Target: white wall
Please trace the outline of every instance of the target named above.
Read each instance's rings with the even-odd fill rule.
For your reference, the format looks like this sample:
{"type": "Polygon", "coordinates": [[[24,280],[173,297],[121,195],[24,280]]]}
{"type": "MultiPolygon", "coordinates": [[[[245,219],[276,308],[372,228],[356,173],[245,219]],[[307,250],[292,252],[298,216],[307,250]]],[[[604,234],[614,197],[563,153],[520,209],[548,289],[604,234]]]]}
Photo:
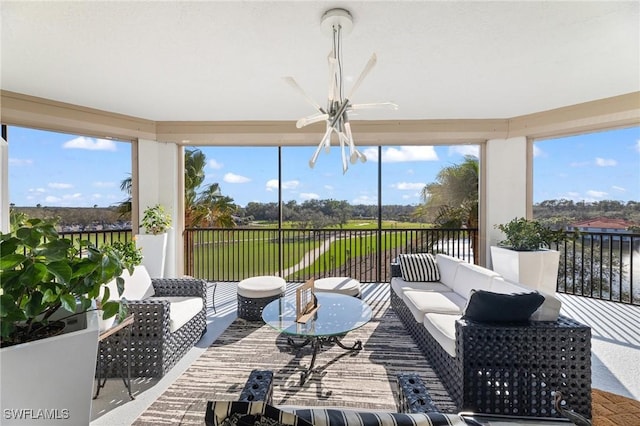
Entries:
{"type": "Polygon", "coordinates": [[[487,254],[487,266],[491,268],[490,246],[495,244],[503,238],[503,233],[493,227],[497,224],[505,223],[516,217],[526,217],[527,209],[527,141],[525,137],[517,137],[508,139],[497,139],[489,140],[486,145],[486,212],[484,224],[487,236],[485,249],[487,254]]]}
{"type": "Polygon", "coordinates": [[[178,184],[179,164],[181,150],[179,146],[173,143],[169,143],[145,140],[138,140],[138,171],[139,217],[141,218],[146,208],[160,203],[172,217],[172,229],[168,231],[167,254],[164,277],[175,277],[183,270],[178,264],[176,253],[177,244],[182,244],[179,232],[183,229],[179,204],[181,197],[178,192],[178,184]]]}

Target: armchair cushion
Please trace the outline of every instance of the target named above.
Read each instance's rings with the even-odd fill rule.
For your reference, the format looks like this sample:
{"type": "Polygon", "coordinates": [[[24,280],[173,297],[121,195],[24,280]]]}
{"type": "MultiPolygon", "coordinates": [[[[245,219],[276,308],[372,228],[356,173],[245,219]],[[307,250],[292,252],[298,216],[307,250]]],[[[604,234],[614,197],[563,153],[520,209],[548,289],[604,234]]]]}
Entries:
{"type": "Polygon", "coordinates": [[[169,321],[170,332],[174,332],[184,325],[200,311],[203,309],[203,299],[195,297],[154,297],[150,300],[164,300],[170,302],[169,321]]]}
{"type": "Polygon", "coordinates": [[[406,281],[419,282],[436,282],[440,280],[440,273],[434,257],[428,253],[415,253],[411,254],[400,254],[398,258],[402,274],[402,278],[406,281]]]}
{"type": "Polygon", "coordinates": [[[483,322],[527,322],[535,311],[541,306],[545,299],[542,295],[536,292],[513,294],[504,294],[481,290],[472,290],[468,303],[465,309],[463,318],[474,321],[483,322]]]}

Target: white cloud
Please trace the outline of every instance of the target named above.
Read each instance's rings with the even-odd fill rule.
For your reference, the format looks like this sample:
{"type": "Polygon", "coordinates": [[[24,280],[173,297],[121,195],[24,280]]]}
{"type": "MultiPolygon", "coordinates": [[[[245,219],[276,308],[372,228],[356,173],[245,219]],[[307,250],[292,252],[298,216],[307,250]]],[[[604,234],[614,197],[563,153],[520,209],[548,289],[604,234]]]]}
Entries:
{"type": "Polygon", "coordinates": [[[533,156],[536,157],[545,157],[546,155],[546,153],[541,149],[540,149],[538,145],[534,144],[533,147],[533,156]]]}
{"type": "Polygon", "coordinates": [[[377,204],[377,197],[366,195],[361,195],[352,200],[352,204],[356,205],[360,204],[365,205],[372,205],[377,204]]]}
{"type": "Polygon", "coordinates": [[[640,152],[640,140],[639,140],[637,142],[636,140],[636,144],[635,147],[636,151],[640,152]]]}
{"type": "Polygon", "coordinates": [[[88,150],[111,151],[116,151],[117,149],[116,145],[113,141],[105,139],[99,139],[84,137],[81,136],[66,142],[63,144],[63,148],[68,149],[83,149],[88,150]]]}
{"type": "Polygon", "coordinates": [[[9,158],[9,164],[13,166],[29,166],[33,164],[33,160],[29,159],[25,159],[9,158]]]}
{"type": "Polygon", "coordinates": [[[223,178],[223,181],[227,183],[246,183],[251,181],[251,179],[244,176],[239,175],[232,173],[226,173],[223,178]]]}
{"type": "Polygon", "coordinates": [[[449,147],[448,154],[451,155],[457,154],[465,156],[470,155],[479,158],[479,154],[480,150],[478,145],[457,145],[449,147]]]}
{"type": "Polygon", "coordinates": [[[617,165],[617,161],[612,159],[606,159],[598,157],[595,160],[595,162],[596,166],[603,167],[608,167],[615,166],[617,165]]]}
{"type": "Polygon", "coordinates": [[[30,188],[28,191],[28,192],[33,193],[33,192],[38,193],[44,193],[47,191],[43,188],[30,188]]]}
{"type": "Polygon", "coordinates": [[[396,189],[399,190],[421,190],[425,187],[425,183],[421,183],[417,182],[414,183],[410,182],[398,182],[400,183],[392,184],[391,187],[396,189]]]}
{"type": "Polygon", "coordinates": [[[324,185],[324,189],[326,189],[328,191],[333,191],[334,189],[334,187],[330,185],[324,185]]]}
{"type": "Polygon", "coordinates": [[[102,194],[97,193],[93,193],[95,194],[92,194],[92,198],[95,199],[99,199],[103,198],[102,194]]]}
{"type": "Polygon", "coordinates": [[[81,193],[75,193],[73,194],[69,194],[63,195],[63,199],[66,200],[75,200],[83,198],[81,193]]]}
{"type": "Polygon", "coordinates": [[[592,190],[588,190],[586,193],[589,197],[596,198],[603,198],[607,196],[608,194],[607,192],[601,191],[592,190]]]}
{"type": "Polygon", "coordinates": [[[94,187],[105,188],[109,188],[114,187],[117,185],[113,182],[109,182],[97,181],[92,183],[92,184],[94,187]]]}
{"type": "Polygon", "coordinates": [[[318,194],[314,193],[300,193],[300,198],[303,200],[319,199],[320,197],[318,194]]]}
{"type": "Polygon", "coordinates": [[[53,196],[47,196],[45,199],[46,202],[49,203],[56,203],[61,201],[61,198],[53,196]]]}
{"type": "MultiPolygon", "coordinates": [[[[297,188],[300,184],[301,183],[297,180],[293,180],[289,181],[283,181],[282,184],[282,189],[287,190],[293,190],[297,188]]],[[[272,179],[268,181],[267,180],[265,187],[266,191],[273,191],[278,189],[278,180],[276,179],[272,179]]]]}
{"type": "Polygon", "coordinates": [[[572,167],[584,167],[589,165],[590,163],[587,161],[583,162],[573,162],[569,164],[571,168],[572,167]]]}
{"type": "Polygon", "coordinates": [[[626,188],[625,188],[618,186],[614,186],[616,185],[612,186],[612,189],[616,191],[622,192],[626,192],[626,188]]]}
{"type": "Polygon", "coordinates": [[[68,183],[61,183],[51,182],[53,183],[48,183],[48,187],[56,189],[69,189],[73,187],[73,185],[68,183]]]}
{"type": "MultiPolygon", "coordinates": [[[[384,162],[398,162],[421,161],[437,161],[438,157],[433,146],[402,146],[398,148],[392,147],[383,149],[382,157],[384,162]]],[[[368,148],[363,152],[369,161],[377,162],[378,158],[378,148],[368,148]]]]}
{"type": "Polygon", "coordinates": [[[222,169],[224,165],[214,159],[210,159],[207,164],[209,168],[216,170],[222,169]]]}

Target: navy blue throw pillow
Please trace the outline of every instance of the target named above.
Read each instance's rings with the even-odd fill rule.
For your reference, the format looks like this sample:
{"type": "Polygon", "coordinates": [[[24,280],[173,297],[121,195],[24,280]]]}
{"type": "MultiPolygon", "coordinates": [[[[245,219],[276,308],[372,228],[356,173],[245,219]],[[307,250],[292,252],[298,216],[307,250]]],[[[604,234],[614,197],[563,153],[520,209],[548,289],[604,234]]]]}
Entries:
{"type": "Polygon", "coordinates": [[[491,292],[483,290],[472,290],[471,294],[464,312],[463,319],[473,320],[479,322],[527,322],[535,311],[541,306],[545,299],[542,295],[536,292],[513,294],[504,294],[491,292]]]}

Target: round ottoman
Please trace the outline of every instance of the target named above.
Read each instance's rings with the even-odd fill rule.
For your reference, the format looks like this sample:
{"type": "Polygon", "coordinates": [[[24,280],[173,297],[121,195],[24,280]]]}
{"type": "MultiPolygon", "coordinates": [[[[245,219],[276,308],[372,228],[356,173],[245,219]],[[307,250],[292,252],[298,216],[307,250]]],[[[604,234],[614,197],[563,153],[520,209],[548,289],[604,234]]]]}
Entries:
{"type": "Polygon", "coordinates": [[[316,292],[330,292],[343,294],[356,297],[360,297],[361,293],[360,288],[360,282],[355,279],[347,277],[329,277],[315,280],[314,283],[314,288],[316,292]]]}
{"type": "Polygon", "coordinates": [[[237,286],[238,312],[238,317],[250,321],[258,321],[262,319],[261,315],[264,307],[270,302],[284,295],[286,284],[285,280],[276,276],[258,276],[245,279],[239,282],[237,286]]]}

